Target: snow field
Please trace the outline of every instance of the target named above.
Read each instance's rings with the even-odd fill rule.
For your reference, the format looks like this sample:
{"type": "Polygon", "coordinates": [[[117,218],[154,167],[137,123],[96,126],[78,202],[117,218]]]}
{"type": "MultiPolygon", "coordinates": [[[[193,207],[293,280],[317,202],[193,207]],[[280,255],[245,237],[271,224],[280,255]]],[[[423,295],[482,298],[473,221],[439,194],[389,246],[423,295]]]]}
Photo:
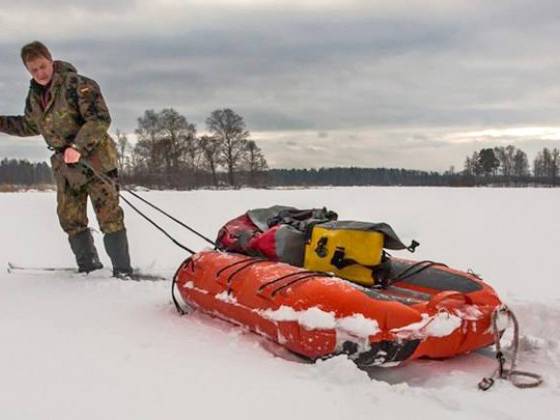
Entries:
{"type": "MultiPolygon", "coordinates": [[[[230,324],[199,313],[179,318],[170,300],[169,282],[123,282],[109,278],[107,272],[86,276],[63,273],[0,273],[0,419],[158,419],[171,417],[262,419],[335,419],[408,418],[419,415],[433,419],[493,419],[550,418],[560,396],[560,290],[558,257],[560,226],[557,216],[560,200],[554,189],[349,188],[308,190],[264,190],[169,192],[147,192],[142,195],[212,238],[221,224],[250,208],[282,204],[304,207],[326,206],[339,212],[340,218],[390,223],[403,240],[417,239],[421,244],[416,254],[397,253],[405,257],[443,261],[459,269],[471,268],[494,286],[520,319],[522,340],[518,368],[543,374],[546,383],[538,389],[520,390],[502,381],[486,393],[475,388],[479,380],[497,367],[490,348],[446,361],[421,360],[396,368],[378,368],[363,372],[342,356],[314,364],[302,363],[284,353],[279,346],[230,324]]],[[[56,221],[54,193],[0,194],[0,221],[3,234],[0,244],[0,263],[66,266],[74,264],[68,244],[56,221]]],[[[125,207],[133,260],[143,270],[171,276],[186,254],[125,207]]],[[[178,239],[196,250],[207,244],[178,227],[164,223],[178,239]]],[[[104,262],[108,266],[99,232],[94,235],[104,262]]]]}

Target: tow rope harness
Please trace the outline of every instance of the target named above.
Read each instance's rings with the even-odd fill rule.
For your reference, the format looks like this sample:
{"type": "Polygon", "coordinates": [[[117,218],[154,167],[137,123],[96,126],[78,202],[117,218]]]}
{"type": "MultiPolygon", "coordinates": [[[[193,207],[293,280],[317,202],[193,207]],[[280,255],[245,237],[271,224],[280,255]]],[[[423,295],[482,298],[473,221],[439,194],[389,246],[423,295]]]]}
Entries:
{"type": "Polygon", "coordinates": [[[543,379],[539,374],[524,371],[516,370],[516,364],[519,346],[519,324],[516,317],[509,307],[502,305],[492,313],[491,325],[495,338],[496,354],[496,358],[498,362],[498,367],[494,373],[489,377],[484,377],[478,384],[479,389],[485,391],[491,388],[495,383],[495,379],[503,379],[511,382],[514,386],[524,389],[537,387],[543,383],[543,379]],[[502,350],[501,339],[505,329],[500,330],[498,324],[505,318],[508,322],[512,321],[513,327],[512,353],[509,370],[505,367],[506,363],[506,359],[502,350]],[[519,380],[520,377],[530,378],[532,380],[519,380]]]}
{"type": "MultiPolygon", "coordinates": [[[[96,170],[87,163],[83,161],[78,162],[84,167],[90,171],[99,179],[116,190],[120,198],[132,208],[137,213],[160,231],[174,243],[179,247],[193,255],[196,253],[196,252],[179,242],[160,226],[140,210],[120,193],[121,188],[117,182],[108,176],[96,170]]],[[[122,189],[141,201],[167,217],[176,223],[185,228],[210,244],[215,248],[217,248],[216,243],[163,210],[134,192],[131,190],[123,187],[122,189]]]]}

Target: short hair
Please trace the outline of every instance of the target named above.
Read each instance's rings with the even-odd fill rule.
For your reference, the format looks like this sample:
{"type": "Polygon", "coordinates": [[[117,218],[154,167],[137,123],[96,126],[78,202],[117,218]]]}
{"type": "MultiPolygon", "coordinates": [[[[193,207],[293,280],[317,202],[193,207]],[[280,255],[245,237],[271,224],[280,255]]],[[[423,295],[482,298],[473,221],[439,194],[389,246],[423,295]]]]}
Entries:
{"type": "Polygon", "coordinates": [[[26,66],[28,62],[38,58],[43,57],[48,59],[52,61],[52,57],[50,52],[44,44],[39,41],[34,41],[27,44],[22,47],[21,52],[21,59],[26,66]]]}

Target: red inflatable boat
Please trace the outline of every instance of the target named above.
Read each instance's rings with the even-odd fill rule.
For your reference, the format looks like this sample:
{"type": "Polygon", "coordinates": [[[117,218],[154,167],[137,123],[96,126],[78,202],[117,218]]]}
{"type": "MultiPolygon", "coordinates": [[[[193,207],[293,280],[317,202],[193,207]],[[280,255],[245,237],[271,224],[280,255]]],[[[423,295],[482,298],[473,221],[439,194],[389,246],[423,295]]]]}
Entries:
{"type": "Polygon", "coordinates": [[[174,278],[174,291],[178,290],[185,303],[217,317],[239,324],[278,343],[295,353],[313,360],[346,353],[360,366],[385,365],[421,357],[444,358],[469,352],[493,343],[494,337],[491,326],[492,313],[501,303],[494,290],[475,275],[451,269],[444,265],[428,261],[417,262],[393,258],[388,282],[382,287],[365,287],[325,273],[314,272],[283,263],[239,254],[217,251],[206,251],[195,254],[181,265],[174,278]]]}

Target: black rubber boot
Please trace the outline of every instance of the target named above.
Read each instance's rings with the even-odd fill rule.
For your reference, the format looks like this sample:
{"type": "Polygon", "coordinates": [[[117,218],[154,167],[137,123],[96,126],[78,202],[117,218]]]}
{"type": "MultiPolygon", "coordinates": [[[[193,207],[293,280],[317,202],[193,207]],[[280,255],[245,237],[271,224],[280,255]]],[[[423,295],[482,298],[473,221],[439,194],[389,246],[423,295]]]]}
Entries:
{"type": "Polygon", "coordinates": [[[117,232],[105,234],[104,239],[104,243],[106,251],[112,261],[113,269],[113,276],[125,279],[131,279],[133,272],[130,262],[128,243],[126,231],[125,229],[117,232]]]}
{"type": "Polygon", "coordinates": [[[99,259],[90,230],[88,229],[75,235],[69,236],[69,242],[72,250],[75,256],[78,267],[78,271],[86,273],[103,268],[103,266],[99,259]]]}

